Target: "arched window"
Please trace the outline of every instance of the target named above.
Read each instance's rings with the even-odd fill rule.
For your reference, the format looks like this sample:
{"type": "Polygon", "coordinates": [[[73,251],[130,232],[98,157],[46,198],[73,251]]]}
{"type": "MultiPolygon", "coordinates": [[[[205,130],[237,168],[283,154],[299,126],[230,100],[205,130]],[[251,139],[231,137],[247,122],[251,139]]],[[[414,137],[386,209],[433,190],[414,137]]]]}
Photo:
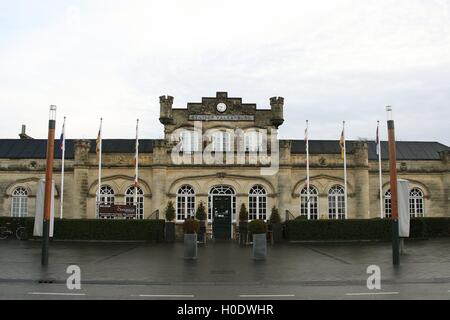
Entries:
{"type": "Polygon", "coordinates": [[[11,216],[14,217],[26,217],[28,213],[27,202],[28,204],[28,194],[27,190],[23,187],[18,187],[13,191],[12,195],[11,216]]]}
{"type": "Polygon", "coordinates": [[[423,192],[418,188],[414,188],[410,190],[409,197],[409,206],[410,216],[413,217],[423,217],[424,215],[424,199],[423,192]]]}
{"type": "Polygon", "coordinates": [[[219,186],[215,186],[209,191],[208,198],[208,220],[212,220],[213,201],[213,197],[216,195],[224,195],[229,196],[231,197],[232,209],[232,221],[235,221],[236,205],[236,198],[234,189],[228,186],[221,185],[219,186]]]}
{"type": "Polygon", "coordinates": [[[137,209],[137,219],[143,219],[144,217],[144,198],[142,189],[138,187],[136,189],[136,204],[135,201],[135,188],[134,186],[130,186],[126,191],[125,196],[126,205],[136,205],[137,209]]]}
{"type": "Polygon", "coordinates": [[[191,130],[184,130],[181,134],[181,151],[182,151],[186,153],[195,152],[199,151],[200,141],[200,136],[198,132],[191,130]]]}
{"type": "Polygon", "coordinates": [[[195,193],[192,187],[188,185],[183,185],[185,186],[180,187],[177,193],[177,214],[176,221],[183,221],[188,218],[195,215],[195,193]]]}
{"type": "Polygon", "coordinates": [[[219,152],[224,152],[231,151],[233,142],[232,140],[232,136],[229,132],[223,131],[217,131],[212,134],[212,140],[213,142],[212,147],[212,151],[219,152]]]}
{"type": "Polygon", "coordinates": [[[263,220],[267,220],[267,196],[266,191],[263,187],[259,185],[255,185],[250,189],[249,196],[249,202],[248,206],[249,210],[249,220],[259,219],[263,220]]]}
{"type": "Polygon", "coordinates": [[[391,195],[391,189],[387,190],[384,196],[384,206],[385,218],[390,218],[392,215],[391,195]]]}
{"type": "Polygon", "coordinates": [[[264,141],[266,137],[265,136],[262,132],[254,130],[243,133],[245,134],[244,135],[244,147],[246,152],[253,152],[264,151],[264,141]]]}
{"type": "Polygon", "coordinates": [[[334,185],[329,191],[328,195],[329,215],[329,219],[345,219],[345,194],[344,189],[343,187],[339,185],[334,185]]]}
{"type": "MultiPolygon", "coordinates": [[[[310,216],[309,218],[313,220],[317,220],[318,218],[318,191],[315,187],[310,185],[309,191],[310,190],[309,198],[310,216]]],[[[300,195],[300,214],[303,216],[307,217],[308,215],[308,195],[307,188],[306,186],[301,190],[300,195]]]]}
{"type": "Polygon", "coordinates": [[[106,185],[102,185],[100,189],[99,196],[98,194],[97,202],[99,205],[103,205],[114,204],[115,200],[115,196],[114,191],[110,186],[106,185]]]}

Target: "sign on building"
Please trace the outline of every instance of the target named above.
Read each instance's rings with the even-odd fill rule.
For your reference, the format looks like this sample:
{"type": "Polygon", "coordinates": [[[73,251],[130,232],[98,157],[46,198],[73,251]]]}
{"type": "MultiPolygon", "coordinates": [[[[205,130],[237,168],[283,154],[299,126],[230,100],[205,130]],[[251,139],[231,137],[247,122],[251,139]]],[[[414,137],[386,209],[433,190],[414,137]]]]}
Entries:
{"type": "Polygon", "coordinates": [[[107,204],[101,204],[103,205],[99,205],[99,217],[105,219],[135,219],[136,217],[136,206],[134,205],[107,204]]]}

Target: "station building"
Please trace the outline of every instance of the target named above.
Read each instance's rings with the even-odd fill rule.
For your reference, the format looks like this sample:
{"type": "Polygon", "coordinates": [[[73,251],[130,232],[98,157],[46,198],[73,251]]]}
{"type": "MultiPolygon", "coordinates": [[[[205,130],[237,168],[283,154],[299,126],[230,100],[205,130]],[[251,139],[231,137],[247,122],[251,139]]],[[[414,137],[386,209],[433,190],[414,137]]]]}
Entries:
{"type": "MultiPolygon", "coordinates": [[[[102,139],[102,184],[99,191],[98,178],[98,158],[96,152],[96,140],[76,139],[66,141],[64,204],[64,219],[96,219],[98,203],[115,203],[132,204],[137,199],[139,219],[163,218],[168,201],[173,201],[176,211],[176,221],[180,223],[194,212],[201,201],[207,207],[210,226],[216,221],[225,221],[224,237],[231,237],[241,204],[246,204],[250,219],[268,219],[272,207],[277,207],[283,219],[292,219],[301,215],[307,217],[306,162],[306,145],[303,134],[304,126],[299,126],[299,136],[292,140],[278,139],[277,132],[283,121],[284,98],[278,97],[270,98],[270,108],[262,109],[251,103],[243,103],[241,98],[229,97],[226,92],[217,92],[215,97],[205,97],[180,109],[173,106],[174,99],[170,96],[160,96],[160,121],[164,127],[164,139],[139,139],[139,174],[137,198],[134,196],[135,154],[135,139],[102,139]]],[[[375,141],[346,141],[347,175],[347,203],[345,199],[343,162],[339,140],[309,140],[310,164],[310,219],[366,219],[380,217],[378,162],[375,141]]],[[[450,217],[450,147],[437,142],[399,141],[397,145],[398,175],[410,182],[410,213],[412,217],[450,217]]],[[[30,138],[23,130],[19,139],[0,139],[0,216],[34,216],[37,186],[39,180],[45,177],[46,140],[30,138]]],[[[385,217],[390,215],[389,165],[387,143],[382,141],[382,210],[385,217]]],[[[57,209],[60,195],[61,150],[55,147],[54,179],[56,184],[55,205],[57,209]]]]}

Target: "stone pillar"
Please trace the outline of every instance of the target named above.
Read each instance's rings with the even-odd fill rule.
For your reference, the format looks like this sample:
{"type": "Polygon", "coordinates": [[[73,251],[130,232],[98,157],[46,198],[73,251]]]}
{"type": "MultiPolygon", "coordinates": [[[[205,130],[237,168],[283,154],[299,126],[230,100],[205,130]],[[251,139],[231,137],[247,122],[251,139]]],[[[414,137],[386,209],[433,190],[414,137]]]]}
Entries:
{"type": "Polygon", "coordinates": [[[94,218],[96,213],[87,213],[87,206],[88,191],[89,186],[88,182],[89,172],[89,160],[90,140],[76,140],[74,148],[75,148],[74,153],[75,160],[74,165],[74,188],[73,186],[74,193],[72,206],[66,212],[70,214],[66,217],[77,218],[94,218]]]}
{"type": "Polygon", "coordinates": [[[441,200],[442,202],[442,212],[438,213],[440,215],[449,217],[450,215],[450,150],[444,150],[439,153],[443,164],[444,169],[443,176],[443,187],[441,200]]]}
{"type": "MultiPolygon", "coordinates": [[[[167,184],[167,166],[170,162],[170,155],[167,142],[164,140],[155,140],[153,146],[153,179],[154,183],[152,187],[152,196],[153,210],[159,210],[160,214],[160,218],[165,219],[164,212],[167,205],[168,200],[167,193],[169,192],[167,184]]],[[[174,202],[174,206],[176,205],[174,202]]]]}
{"type": "Polygon", "coordinates": [[[348,206],[349,204],[348,218],[357,218],[359,219],[370,218],[370,201],[369,174],[368,151],[368,147],[367,142],[362,141],[353,142],[353,162],[350,170],[349,181],[352,183],[353,191],[349,197],[348,206]]]}
{"type": "MultiPolygon", "coordinates": [[[[278,207],[280,216],[284,221],[286,214],[286,209],[293,213],[291,204],[292,200],[291,190],[292,192],[291,169],[290,165],[291,159],[291,141],[287,140],[280,140],[279,144],[280,152],[280,164],[278,174],[278,207]]],[[[271,208],[268,208],[269,218],[270,214],[271,208]]]]}

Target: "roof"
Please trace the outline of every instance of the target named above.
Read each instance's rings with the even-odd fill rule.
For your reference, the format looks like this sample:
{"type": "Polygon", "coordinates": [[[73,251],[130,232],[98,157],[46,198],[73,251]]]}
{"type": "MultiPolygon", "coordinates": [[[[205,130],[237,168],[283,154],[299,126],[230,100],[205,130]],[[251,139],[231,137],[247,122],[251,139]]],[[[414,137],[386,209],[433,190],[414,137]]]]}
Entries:
{"type": "MultiPolygon", "coordinates": [[[[396,141],[397,159],[400,160],[440,160],[439,151],[450,150],[450,147],[437,142],[404,141],[396,141]]],[[[341,152],[339,142],[338,140],[309,140],[309,150],[310,154],[338,154],[341,152]]],[[[306,153],[306,146],[304,140],[292,140],[291,152],[294,154],[302,154],[306,153]]],[[[369,160],[377,160],[378,156],[376,153],[376,143],[373,141],[367,141],[368,147],[368,154],[369,160]]],[[[388,142],[382,140],[381,145],[381,153],[383,161],[388,159],[388,142]]],[[[346,141],[347,154],[353,151],[352,141],[346,141]]]]}
{"type": "MultiPolygon", "coordinates": [[[[0,139],[0,158],[17,159],[45,159],[47,139],[0,139]]],[[[445,150],[450,150],[450,147],[437,142],[397,141],[397,156],[398,160],[440,160],[439,152],[445,150]]],[[[135,139],[103,139],[102,146],[104,153],[135,153],[135,139]]],[[[339,140],[309,140],[309,148],[311,154],[340,154],[339,140]]],[[[139,139],[139,152],[144,153],[152,153],[153,149],[154,139],[139,139]]],[[[294,154],[302,154],[306,153],[305,144],[304,140],[292,140],[291,152],[294,154]]],[[[74,140],[66,139],[66,159],[74,159],[74,140]]],[[[369,160],[374,160],[378,159],[376,152],[376,144],[372,141],[368,141],[369,160]]],[[[382,148],[382,159],[388,159],[388,149],[387,142],[383,141],[381,144],[382,148]]],[[[59,140],[55,140],[55,158],[61,158],[61,152],[59,140]]],[[[90,153],[95,153],[96,141],[91,139],[90,153]]],[[[346,141],[347,152],[352,153],[352,141],[346,141]]]]}
{"type": "MultiPolygon", "coordinates": [[[[45,159],[46,157],[47,139],[0,139],[0,158],[19,159],[45,159]]],[[[135,139],[102,139],[102,149],[104,153],[135,153],[135,139]]],[[[153,139],[139,139],[139,152],[146,153],[153,153],[153,139]]],[[[71,139],[67,139],[66,142],[65,159],[74,159],[74,144],[75,140],[71,139]]],[[[55,158],[61,158],[61,150],[59,140],[55,140],[55,158]]],[[[90,153],[96,153],[96,140],[92,139],[90,141],[90,153]]]]}

